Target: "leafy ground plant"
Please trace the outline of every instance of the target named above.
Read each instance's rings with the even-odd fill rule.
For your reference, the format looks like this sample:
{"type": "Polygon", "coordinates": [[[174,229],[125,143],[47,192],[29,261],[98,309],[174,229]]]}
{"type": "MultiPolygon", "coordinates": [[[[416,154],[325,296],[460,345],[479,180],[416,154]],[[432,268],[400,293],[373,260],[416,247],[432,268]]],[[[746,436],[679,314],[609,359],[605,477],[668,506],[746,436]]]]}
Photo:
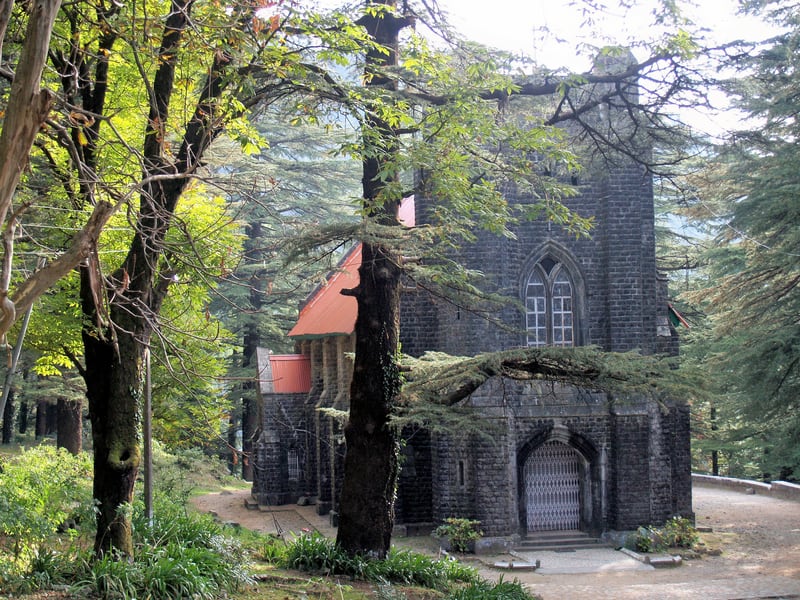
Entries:
{"type": "Polygon", "coordinates": [[[95,558],[86,537],[79,537],[81,526],[90,529],[94,526],[91,496],[91,462],[87,455],[74,456],[46,445],[4,459],[0,480],[0,541],[6,544],[0,546],[0,590],[17,594],[62,587],[80,595],[111,600],[140,599],[161,600],[218,598],[243,587],[251,581],[246,570],[250,562],[247,552],[231,531],[222,527],[209,516],[187,513],[185,503],[192,481],[176,485],[176,477],[156,477],[154,520],[149,523],[140,504],[130,507],[134,526],[135,552],[133,561],[121,561],[112,555],[95,558]]]}
{"type": "Polygon", "coordinates": [[[23,449],[20,453],[5,460],[2,465],[2,476],[0,480],[0,541],[4,544],[0,551],[11,554],[12,560],[20,570],[29,567],[44,540],[59,534],[64,537],[73,537],[78,533],[73,525],[91,520],[92,511],[91,464],[88,455],[73,456],[65,450],[46,445],[30,449],[23,449]]]}
{"type": "Polygon", "coordinates": [[[470,551],[471,543],[481,538],[483,532],[479,529],[480,523],[479,521],[462,518],[452,518],[446,518],[444,523],[438,526],[434,532],[435,536],[448,539],[453,550],[461,553],[470,551]]]}
{"type": "Polygon", "coordinates": [[[669,548],[692,548],[699,540],[699,536],[691,520],[678,516],[669,519],[662,527],[654,526],[639,527],[636,533],[632,538],[634,550],[644,553],[664,551],[669,548]]]}
{"type": "Polygon", "coordinates": [[[288,544],[286,558],[288,567],[324,573],[328,575],[343,575],[376,583],[379,598],[406,599],[406,594],[394,586],[401,585],[418,586],[437,591],[441,598],[476,599],[532,600],[533,596],[529,595],[519,583],[501,581],[496,584],[482,580],[475,569],[453,559],[436,559],[413,551],[392,549],[384,560],[374,560],[363,557],[350,557],[336,546],[335,542],[317,533],[302,535],[288,544]]]}

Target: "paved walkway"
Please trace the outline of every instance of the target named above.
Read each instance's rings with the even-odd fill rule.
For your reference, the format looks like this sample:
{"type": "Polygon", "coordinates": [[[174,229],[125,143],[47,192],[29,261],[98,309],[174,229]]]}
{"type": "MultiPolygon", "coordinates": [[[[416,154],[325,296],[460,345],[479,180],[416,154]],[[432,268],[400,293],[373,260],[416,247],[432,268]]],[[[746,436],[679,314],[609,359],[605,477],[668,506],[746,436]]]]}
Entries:
{"type": "MultiPolygon", "coordinates": [[[[696,487],[693,491],[697,523],[712,527],[713,533],[703,535],[710,545],[722,549],[723,555],[686,561],[679,567],[655,569],[619,552],[611,550],[579,550],[571,553],[543,552],[522,556],[530,562],[540,561],[540,568],[535,572],[505,572],[504,577],[518,579],[544,600],[691,600],[800,599],[800,503],[708,487],[696,487]]],[[[485,577],[498,578],[500,571],[483,567],[481,571],[485,577]]]]}

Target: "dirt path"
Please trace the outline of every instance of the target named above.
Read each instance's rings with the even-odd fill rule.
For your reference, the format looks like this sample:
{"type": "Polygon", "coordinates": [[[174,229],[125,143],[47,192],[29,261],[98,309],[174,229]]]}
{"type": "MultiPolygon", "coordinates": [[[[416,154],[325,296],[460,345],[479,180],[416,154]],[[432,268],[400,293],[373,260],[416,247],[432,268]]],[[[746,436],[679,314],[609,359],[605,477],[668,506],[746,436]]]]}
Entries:
{"type": "MultiPolygon", "coordinates": [[[[708,487],[695,487],[693,491],[697,524],[712,527],[714,533],[702,535],[708,546],[722,548],[723,555],[684,562],[681,568],[646,570],[607,570],[593,573],[551,574],[514,572],[504,574],[505,579],[516,577],[545,600],[625,600],[694,599],[711,600],[800,598],[800,503],[708,487]]],[[[281,506],[268,513],[245,509],[244,502],[248,492],[223,493],[197,497],[193,502],[200,511],[213,511],[221,521],[233,521],[244,527],[262,532],[293,531],[315,528],[328,535],[335,534],[327,518],[316,515],[312,507],[281,506]]],[[[431,537],[395,539],[403,545],[414,545],[426,551],[433,547],[431,537]]],[[[497,578],[502,574],[498,571],[482,568],[483,576],[497,578]]]]}

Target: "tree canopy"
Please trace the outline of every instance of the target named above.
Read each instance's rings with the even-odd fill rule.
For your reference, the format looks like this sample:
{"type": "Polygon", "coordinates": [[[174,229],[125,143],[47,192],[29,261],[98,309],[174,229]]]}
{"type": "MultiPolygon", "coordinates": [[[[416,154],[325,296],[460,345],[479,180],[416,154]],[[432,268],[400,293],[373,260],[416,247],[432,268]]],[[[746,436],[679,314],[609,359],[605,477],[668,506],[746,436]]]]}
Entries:
{"type": "Polygon", "coordinates": [[[710,340],[705,353],[706,364],[716,376],[719,409],[716,438],[719,447],[751,453],[752,461],[760,472],[744,471],[740,474],[795,478],[800,467],[800,406],[798,400],[800,389],[800,251],[800,214],[797,137],[800,132],[797,116],[800,23],[795,3],[768,0],[747,5],[783,28],[781,33],[750,52],[732,53],[727,65],[735,75],[726,82],[726,89],[747,119],[748,129],[736,131],[721,145],[706,169],[707,184],[699,189],[699,202],[692,203],[692,211],[714,227],[715,236],[706,254],[699,290],[684,294],[689,301],[703,307],[710,319],[710,340]]]}

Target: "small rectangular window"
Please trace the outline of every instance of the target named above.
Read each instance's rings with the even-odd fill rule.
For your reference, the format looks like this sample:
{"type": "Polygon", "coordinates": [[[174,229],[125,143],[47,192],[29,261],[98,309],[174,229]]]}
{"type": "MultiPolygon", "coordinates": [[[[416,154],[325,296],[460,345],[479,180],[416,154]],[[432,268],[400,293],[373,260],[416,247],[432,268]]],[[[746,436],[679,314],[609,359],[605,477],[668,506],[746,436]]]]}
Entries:
{"type": "Polygon", "coordinates": [[[300,477],[300,469],[299,458],[296,450],[290,448],[287,453],[288,473],[288,479],[291,481],[298,481],[300,477]]]}

